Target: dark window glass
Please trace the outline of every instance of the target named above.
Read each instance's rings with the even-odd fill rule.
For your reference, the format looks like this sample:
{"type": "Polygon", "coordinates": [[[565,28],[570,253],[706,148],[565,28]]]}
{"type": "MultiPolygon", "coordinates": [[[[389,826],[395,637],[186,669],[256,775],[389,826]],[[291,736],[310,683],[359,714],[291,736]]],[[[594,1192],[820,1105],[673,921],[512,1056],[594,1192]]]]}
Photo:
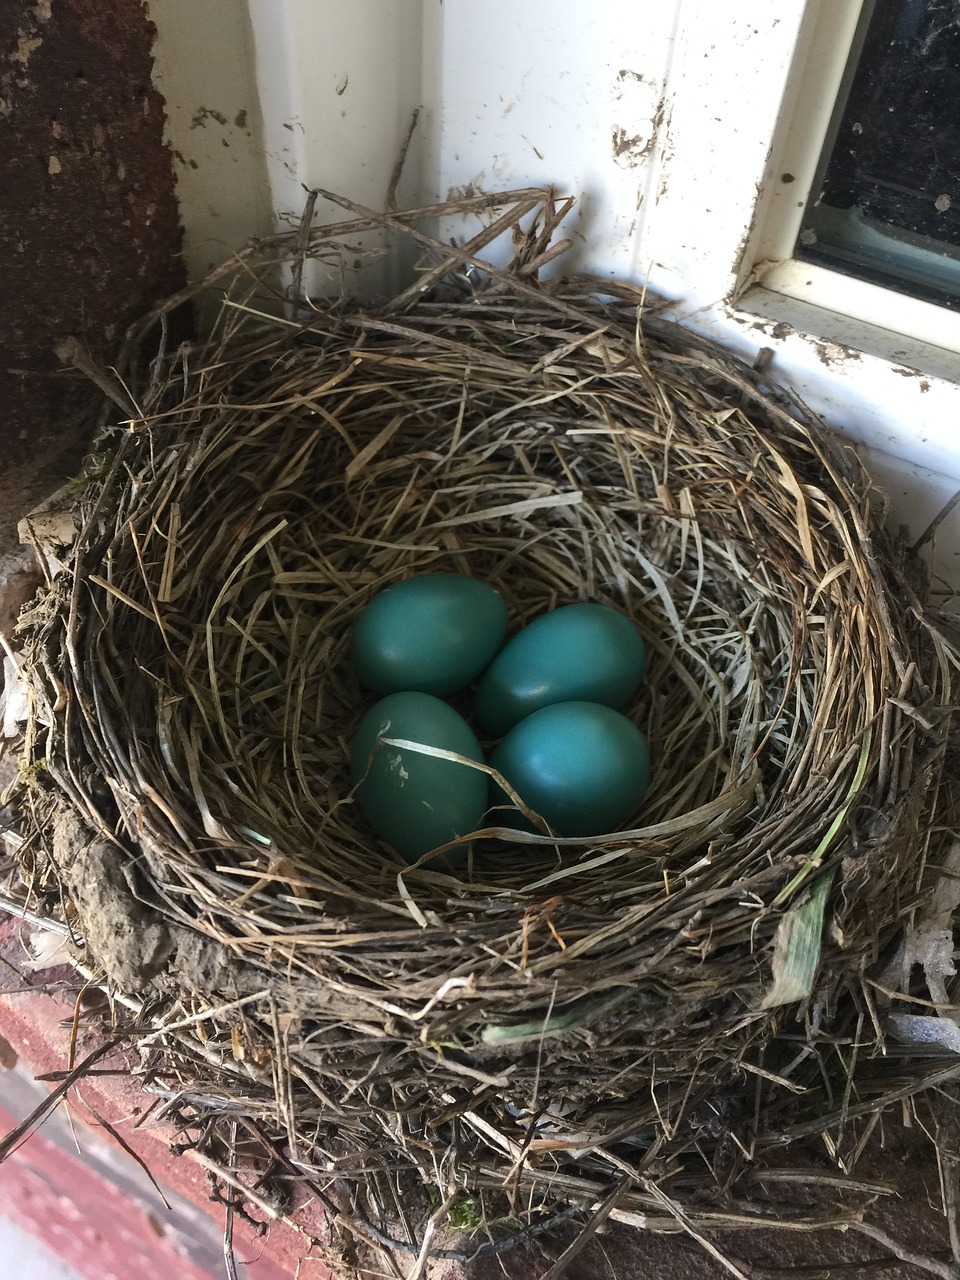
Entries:
{"type": "Polygon", "coordinates": [[[799,258],[955,309],[960,309],[960,0],[867,0],[796,251],[799,258]]]}

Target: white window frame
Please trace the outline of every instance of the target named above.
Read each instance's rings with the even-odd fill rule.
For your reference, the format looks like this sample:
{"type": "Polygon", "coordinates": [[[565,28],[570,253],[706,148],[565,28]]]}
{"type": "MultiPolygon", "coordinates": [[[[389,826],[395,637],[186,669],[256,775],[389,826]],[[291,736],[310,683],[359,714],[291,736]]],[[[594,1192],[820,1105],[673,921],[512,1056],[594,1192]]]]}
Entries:
{"type": "MultiPolygon", "coordinates": [[[[816,197],[813,187],[827,133],[865,0],[834,0],[827,8],[811,5],[791,76],[793,86],[785,99],[781,116],[781,144],[777,153],[782,172],[771,175],[770,188],[751,247],[752,263],[747,284],[759,284],[770,293],[782,295],[893,333],[939,351],[960,352],[960,314],[944,308],[827,268],[798,261],[793,255],[806,204],[816,197]]],[[[894,360],[899,346],[896,339],[877,342],[877,353],[894,360]]],[[[939,367],[942,357],[933,355],[933,368],[939,367]]]]}
{"type": "MultiPolygon", "coordinates": [[[[697,64],[710,67],[699,88],[701,140],[697,146],[698,122],[685,107],[682,134],[671,139],[672,155],[701,153],[705,161],[694,176],[686,175],[676,201],[650,229],[650,242],[663,242],[672,221],[684,243],[708,247],[686,255],[686,280],[704,279],[691,303],[682,298],[675,310],[677,317],[749,354],[760,345],[772,348],[777,375],[794,386],[815,409],[858,442],[950,480],[960,475],[960,318],[945,310],[793,259],[793,247],[861,9],[862,0],[811,0],[807,3],[739,6],[735,19],[727,6],[684,0],[679,55],[671,70],[674,102],[685,103],[697,64]],[[725,213],[719,237],[706,210],[715,187],[726,193],[725,213]],[[723,88],[723,69],[736,65],[736,96],[723,88]]],[[[949,485],[930,485],[942,495],[949,485]]]]}

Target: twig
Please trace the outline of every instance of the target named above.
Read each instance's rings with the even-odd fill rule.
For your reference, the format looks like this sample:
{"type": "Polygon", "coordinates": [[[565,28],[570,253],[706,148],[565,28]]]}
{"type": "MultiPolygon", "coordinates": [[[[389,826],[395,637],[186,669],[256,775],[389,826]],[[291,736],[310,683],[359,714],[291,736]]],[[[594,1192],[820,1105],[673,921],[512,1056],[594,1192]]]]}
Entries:
{"type": "Polygon", "coordinates": [[[674,1201],[655,1183],[647,1179],[642,1179],[642,1185],[667,1212],[674,1216],[685,1232],[713,1257],[737,1280],[750,1280],[745,1272],[700,1231],[696,1228],[682,1208],[674,1201]]]}
{"type": "Polygon", "coordinates": [[[396,213],[398,209],[397,192],[409,149],[418,123],[421,108],[417,107],[412,113],[410,122],[398,156],[391,172],[386,198],[386,208],[392,213],[396,213]]]}
{"type": "Polygon", "coordinates": [[[83,1078],[88,1068],[112,1051],[122,1042],[122,1036],[107,1041],[93,1051],[65,1077],[63,1081],[43,1099],[26,1118],[16,1125],[0,1142],[0,1162],[8,1158],[20,1143],[21,1139],[33,1129],[39,1126],[54,1109],[59,1105],[76,1082],[83,1078]]]}
{"type": "Polygon", "coordinates": [[[913,554],[917,553],[931,540],[942,523],[949,517],[960,502],[960,490],[958,490],[944,505],[912,545],[910,549],[913,554]]]}
{"type": "MultiPolygon", "coordinates": [[[[147,1164],[126,1140],[116,1127],[112,1125],[101,1116],[82,1095],[79,1095],[84,1106],[99,1126],[106,1130],[122,1150],[137,1164],[153,1186],[167,1211],[172,1211],[172,1206],[166,1198],[160,1185],[147,1164]]],[[[87,1075],[93,1075],[98,1073],[91,1072],[87,1075]]]]}
{"type": "Polygon", "coordinates": [[[29,910],[26,906],[7,896],[0,894],[0,909],[13,917],[23,920],[41,929],[68,937],[71,932],[67,925],[49,917],[39,915],[29,910]]]}
{"type": "Polygon", "coordinates": [[[569,1266],[587,1245],[592,1237],[615,1209],[632,1187],[634,1181],[628,1177],[619,1182],[594,1212],[574,1240],[542,1276],[540,1280],[558,1280],[566,1271],[569,1266]]]}
{"type": "Polygon", "coordinates": [[[70,336],[64,339],[55,346],[54,351],[62,363],[75,367],[82,372],[111,400],[129,417],[134,418],[139,416],[139,410],[122,384],[117,378],[111,376],[94,361],[75,337],[70,336]]]}
{"type": "MultiPolygon", "coordinates": [[[[235,1254],[233,1244],[234,1218],[235,1199],[236,1191],[232,1189],[226,1196],[223,1244],[224,1259],[228,1280],[238,1280],[235,1254]]],[[[237,1121],[233,1119],[230,1123],[230,1149],[229,1154],[231,1167],[236,1167],[236,1151],[237,1121]]]]}
{"type": "Polygon", "coordinates": [[[439,1226],[446,1217],[458,1194],[457,1190],[449,1193],[443,1202],[430,1215],[425,1226],[418,1256],[413,1266],[407,1275],[406,1280],[421,1280],[431,1255],[431,1246],[439,1226]]]}
{"type": "Polygon", "coordinates": [[[919,1268],[937,1276],[942,1280],[957,1280],[960,1275],[960,1266],[955,1262],[943,1262],[908,1249],[881,1229],[864,1222],[850,1223],[850,1228],[884,1246],[890,1253],[901,1261],[919,1268]]]}
{"type": "Polygon", "coordinates": [[[303,275],[309,247],[310,235],[315,208],[319,192],[309,188],[306,193],[307,197],[301,216],[293,256],[293,267],[291,287],[291,297],[295,304],[302,298],[303,275]]]}

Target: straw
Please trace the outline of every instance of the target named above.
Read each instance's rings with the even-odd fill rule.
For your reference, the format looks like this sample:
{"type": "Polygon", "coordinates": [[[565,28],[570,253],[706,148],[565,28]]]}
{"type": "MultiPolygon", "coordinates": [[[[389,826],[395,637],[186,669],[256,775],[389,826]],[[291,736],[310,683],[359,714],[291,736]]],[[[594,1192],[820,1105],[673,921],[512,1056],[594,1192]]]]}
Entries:
{"type": "MultiPolygon", "coordinates": [[[[346,1231],[426,1259],[462,1194],[481,1197],[499,1247],[568,1208],[642,1217],[648,1228],[693,1234],[771,1225],[752,1186],[737,1196],[712,1168],[720,1148],[777,1149],[810,1114],[858,1139],[857,1117],[955,1079],[960,1068],[927,1061],[899,1076],[864,1030],[855,1092],[839,1107],[823,1093],[824,1063],[847,1044],[869,973],[912,921],[953,820],[953,774],[943,782],[957,655],[927,616],[920,566],[880,526],[870,485],[856,458],[801,405],[732,356],[668,323],[626,286],[577,278],[537,279],[562,213],[547,192],[525,191],[382,216],[340,200],[349,216],[249,247],[208,340],[158,355],[148,343],[181,293],[131,333],[119,369],[137,412],[103,433],[79,499],[80,534],[71,564],[21,626],[32,702],[20,796],[32,820],[20,857],[33,899],[67,917],[112,989],[143,1003],[144,1076],[186,1100],[180,1120],[217,1162],[217,1114],[243,1118],[306,1194],[321,1196],[346,1231]],[[648,735],[654,768],[648,798],[625,830],[589,841],[481,831],[462,871],[406,865],[368,829],[349,783],[348,743],[369,701],[347,660],[352,625],[378,590],[419,572],[469,573],[501,591],[514,628],[565,602],[596,600],[627,613],[648,640],[648,677],[625,712],[648,735]],[[276,282],[283,264],[351,262],[358,235],[377,226],[425,254],[418,285],[380,303],[291,303],[276,282]],[[435,220],[470,216],[465,249],[434,238],[435,220]],[[498,235],[513,240],[513,265],[497,270],[480,256],[498,235]],[[784,1020],[784,1000],[808,1020],[784,1020]]],[[[864,1194],[792,1210],[780,1182],[775,1220],[802,1229],[857,1221],[864,1194]]]]}

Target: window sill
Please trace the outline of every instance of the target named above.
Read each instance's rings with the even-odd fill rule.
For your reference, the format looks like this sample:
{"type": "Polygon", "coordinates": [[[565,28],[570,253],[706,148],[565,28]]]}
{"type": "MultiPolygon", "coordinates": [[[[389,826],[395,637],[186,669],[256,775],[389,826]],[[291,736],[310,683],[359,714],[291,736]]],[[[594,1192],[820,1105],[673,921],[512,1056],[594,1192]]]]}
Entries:
{"type": "Polygon", "coordinates": [[[855,441],[952,480],[960,480],[960,354],[756,285],[734,302],[711,310],[679,317],[682,322],[738,350],[748,360],[762,347],[773,350],[773,377],[792,388],[816,412],[855,441]]]}

